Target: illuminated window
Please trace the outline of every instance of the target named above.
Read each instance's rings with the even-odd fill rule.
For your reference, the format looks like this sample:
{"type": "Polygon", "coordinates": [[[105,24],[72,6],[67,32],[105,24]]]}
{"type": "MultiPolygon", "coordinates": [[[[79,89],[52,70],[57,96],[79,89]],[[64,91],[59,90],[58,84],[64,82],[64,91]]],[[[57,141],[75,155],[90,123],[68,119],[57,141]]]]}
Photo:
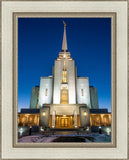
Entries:
{"type": "Polygon", "coordinates": [[[46,89],[45,92],[45,96],[49,95],[48,94],[48,89],[46,89]]]}
{"type": "Polygon", "coordinates": [[[84,96],[83,89],[81,89],[81,95],[84,96]]]}
{"type": "Polygon", "coordinates": [[[29,117],[29,121],[31,122],[32,121],[32,117],[29,117]]]}
{"type": "Polygon", "coordinates": [[[63,78],[62,82],[65,83],[67,83],[67,72],[65,71],[63,71],[63,78]]]}
{"type": "Polygon", "coordinates": [[[68,104],[68,90],[66,89],[62,89],[61,92],[61,104],[68,104]]]}

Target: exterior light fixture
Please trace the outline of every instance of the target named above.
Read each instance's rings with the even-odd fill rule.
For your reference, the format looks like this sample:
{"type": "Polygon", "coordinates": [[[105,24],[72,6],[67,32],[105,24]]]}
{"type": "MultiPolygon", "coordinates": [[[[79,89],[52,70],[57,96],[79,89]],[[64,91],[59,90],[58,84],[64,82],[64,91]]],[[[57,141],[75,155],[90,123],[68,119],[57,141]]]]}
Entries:
{"type": "Polygon", "coordinates": [[[88,115],[87,114],[86,110],[84,113],[84,116],[88,115]]]}
{"type": "Polygon", "coordinates": [[[41,114],[44,116],[47,114],[44,112],[41,114]]]}
{"type": "Polygon", "coordinates": [[[101,126],[99,126],[99,129],[101,129],[101,126]]]}
{"type": "Polygon", "coordinates": [[[89,127],[88,126],[86,130],[89,131],[89,127]]]}
{"type": "Polygon", "coordinates": [[[66,115],[63,115],[63,117],[66,117],[66,115]]]}
{"type": "Polygon", "coordinates": [[[107,135],[110,135],[110,130],[111,129],[107,128],[107,135]]]}
{"type": "Polygon", "coordinates": [[[41,127],[40,130],[43,131],[45,130],[41,127]]]}
{"type": "Polygon", "coordinates": [[[23,128],[20,128],[20,136],[22,136],[23,130],[23,128]]]}

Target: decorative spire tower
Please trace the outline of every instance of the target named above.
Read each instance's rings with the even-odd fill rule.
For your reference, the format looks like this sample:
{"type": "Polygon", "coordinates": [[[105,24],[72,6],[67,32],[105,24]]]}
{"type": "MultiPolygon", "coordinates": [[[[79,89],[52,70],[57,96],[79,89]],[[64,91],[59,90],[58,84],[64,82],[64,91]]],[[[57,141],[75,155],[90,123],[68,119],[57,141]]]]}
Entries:
{"type": "MultiPolygon", "coordinates": [[[[77,109],[79,105],[79,104],[86,105],[90,108],[90,100],[89,83],[89,79],[86,77],[77,77],[77,69],[75,65],[75,61],[71,58],[70,53],[68,50],[67,42],[66,29],[66,24],[63,20],[63,31],[64,29],[63,36],[62,47],[60,52],[59,53],[59,57],[55,60],[53,68],[53,73],[52,77],[41,77],[40,83],[39,100],[39,108],[48,104],[52,105],[52,106],[50,110],[50,114],[53,118],[55,115],[68,115],[70,116],[74,114],[75,115],[74,120],[75,118],[77,122],[77,114],[79,114],[79,109],[77,109]]],[[[78,126],[75,122],[75,126],[78,126]]]]}
{"type": "Polygon", "coordinates": [[[66,52],[68,50],[67,45],[66,30],[66,24],[63,20],[64,28],[64,32],[62,46],[62,51],[66,52]]]}
{"type": "Polygon", "coordinates": [[[62,48],[60,52],[59,53],[59,57],[55,60],[55,64],[53,68],[54,85],[53,92],[53,104],[76,104],[76,86],[75,88],[76,81],[76,68],[74,60],[72,59],[69,50],[68,52],[66,33],[66,24],[63,20],[64,28],[63,39],[62,44],[62,48]]]}
{"type": "Polygon", "coordinates": [[[66,58],[70,60],[72,60],[70,53],[68,50],[67,44],[66,31],[66,24],[63,20],[64,28],[63,39],[62,44],[62,48],[60,53],[59,51],[59,58],[58,56],[57,60],[62,60],[60,59],[65,58],[66,60],[66,58]]]}

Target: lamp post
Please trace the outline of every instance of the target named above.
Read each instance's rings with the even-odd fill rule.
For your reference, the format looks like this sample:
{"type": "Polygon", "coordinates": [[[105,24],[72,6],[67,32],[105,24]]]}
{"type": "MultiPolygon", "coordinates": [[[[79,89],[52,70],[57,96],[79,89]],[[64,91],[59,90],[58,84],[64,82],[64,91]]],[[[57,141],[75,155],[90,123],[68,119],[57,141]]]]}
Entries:
{"type": "Polygon", "coordinates": [[[101,134],[102,133],[101,126],[99,126],[99,134],[101,134]]]}
{"type": "Polygon", "coordinates": [[[22,136],[23,130],[23,128],[20,128],[19,132],[20,130],[20,136],[22,136]]]}

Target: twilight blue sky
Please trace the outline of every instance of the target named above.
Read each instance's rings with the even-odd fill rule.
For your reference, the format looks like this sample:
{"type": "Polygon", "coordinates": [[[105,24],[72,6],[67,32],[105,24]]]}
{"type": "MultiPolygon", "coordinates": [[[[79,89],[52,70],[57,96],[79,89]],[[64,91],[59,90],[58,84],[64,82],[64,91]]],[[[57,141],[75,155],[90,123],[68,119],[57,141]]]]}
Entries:
{"type": "Polygon", "coordinates": [[[67,37],[68,49],[71,53],[71,57],[75,60],[75,64],[77,67],[77,72],[78,76],[85,77],[89,77],[89,83],[95,87],[97,87],[99,104],[99,108],[108,108],[109,111],[111,111],[111,18],[19,18],[18,21],[18,110],[20,111],[21,108],[29,108],[30,102],[31,92],[31,88],[35,86],[40,84],[40,77],[52,75],[52,67],[56,58],[57,58],[62,46],[63,32],[64,29],[62,21],[64,20],[67,25],[66,29],[67,37]]]}

